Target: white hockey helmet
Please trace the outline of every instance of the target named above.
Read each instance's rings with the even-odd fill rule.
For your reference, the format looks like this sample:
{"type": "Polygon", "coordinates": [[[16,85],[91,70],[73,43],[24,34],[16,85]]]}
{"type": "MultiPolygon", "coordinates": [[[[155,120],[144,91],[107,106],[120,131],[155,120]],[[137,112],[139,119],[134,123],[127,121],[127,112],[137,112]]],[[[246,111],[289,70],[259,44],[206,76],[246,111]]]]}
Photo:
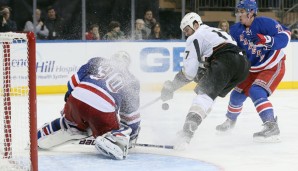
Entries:
{"type": "Polygon", "coordinates": [[[182,20],[181,21],[180,28],[183,32],[183,30],[186,26],[190,26],[193,30],[195,30],[193,25],[195,20],[196,21],[197,21],[200,26],[203,23],[200,16],[196,13],[195,12],[191,12],[189,13],[188,13],[184,16],[182,20]]]}
{"type": "Polygon", "coordinates": [[[130,55],[125,51],[119,51],[117,52],[111,56],[111,60],[119,65],[127,67],[129,66],[131,62],[130,55]]]}

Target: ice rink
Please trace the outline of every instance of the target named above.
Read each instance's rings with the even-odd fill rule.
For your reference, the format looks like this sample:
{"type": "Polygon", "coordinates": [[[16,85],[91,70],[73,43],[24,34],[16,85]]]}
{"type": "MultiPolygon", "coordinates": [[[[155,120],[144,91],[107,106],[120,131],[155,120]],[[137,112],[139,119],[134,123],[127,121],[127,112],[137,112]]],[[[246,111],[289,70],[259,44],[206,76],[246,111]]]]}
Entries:
{"type": "MultiPolygon", "coordinates": [[[[191,143],[186,150],[182,151],[175,150],[144,147],[137,147],[131,151],[127,159],[123,161],[116,161],[103,158],[98,155],[93,147],[66,145],[56,148],[50,151],[39,151],[39,170],[79,170],[122,171],[131,170],[153,171],[157,170],[168,171],[232,171],[290,171],[298,170],[298,90],[277,90],[270,99],[274,107],[275,113],[278,117],[278,121],[281,132],[281,143],[259,143],[253,142],[252,135],[262,129],[262,123],[250,99],[245,102],[242,114],[239,117],[236,126],[232,132],[225,134],[218,134],[215,129],[216,126],[224,121],[229,97],[216,99],[216,101],[212,111],[199,127],[191,143]]],[[[138,142],[141,143],[167,145],[173,145],[173,141],[177,132],[181,129],[190,104],[195,94],[189,91],[177,91],[173,100],[169,101],[170,108],[166,111],[161,110],[161,102],[157,102],[141,111],[142,116],[141,131],[138,142]]],[[[64,95],[39,95],[37,99],[38,127],[60,116],[60,111],[64,104],[64,95]]],[[[151,93],[141,93],[141,106],[160,96],[158,92],[151,93]]]]}

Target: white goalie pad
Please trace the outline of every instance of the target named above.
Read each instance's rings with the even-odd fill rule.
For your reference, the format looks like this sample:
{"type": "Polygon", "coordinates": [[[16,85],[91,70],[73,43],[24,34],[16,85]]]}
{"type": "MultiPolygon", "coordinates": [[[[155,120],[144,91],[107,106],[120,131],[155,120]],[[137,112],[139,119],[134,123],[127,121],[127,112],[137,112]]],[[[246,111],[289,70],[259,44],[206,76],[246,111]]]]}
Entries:
{"type": "Polygon", "coordinates": [[[95,141],[95,146],[99,153],[107,157],[112,158],[117,160],[121,160],[125,159],[128,153],[129,142],[130,138],[129,135],[121,134],[122,133],[112,134],[110,132],[103,136],[98,136],[95,141]]]}
{"type": "Polygon", "coordinates": [[[38,147],[44,149],[48,149],[58,145],[60,145],[66,142],[71,140],[75,140],[87,137],[87,133],[86,133],[79,131],[75,131],[73,132],[68,129],[69,130],[65,130],[61,129],[46,136],[44,136],[39,139],[38,140],[38,147]]]}

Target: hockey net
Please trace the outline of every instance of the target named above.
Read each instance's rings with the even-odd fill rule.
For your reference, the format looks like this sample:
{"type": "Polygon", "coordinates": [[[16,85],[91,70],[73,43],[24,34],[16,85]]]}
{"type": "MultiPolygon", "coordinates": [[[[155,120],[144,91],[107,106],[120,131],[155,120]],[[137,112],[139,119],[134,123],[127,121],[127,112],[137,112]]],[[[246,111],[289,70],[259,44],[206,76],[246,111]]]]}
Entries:
{"type": "Polygon", "coordinates": [[[1,86],[0,93],[0,149],[0,171],[11,170],[37,170],[37,156],[36,111],[36,77],[35,40],[33,32],[27,33],[16,33],[8,32],[6,33],[0,33],[0,62],[1,60],[0,69],[1,86]]]}

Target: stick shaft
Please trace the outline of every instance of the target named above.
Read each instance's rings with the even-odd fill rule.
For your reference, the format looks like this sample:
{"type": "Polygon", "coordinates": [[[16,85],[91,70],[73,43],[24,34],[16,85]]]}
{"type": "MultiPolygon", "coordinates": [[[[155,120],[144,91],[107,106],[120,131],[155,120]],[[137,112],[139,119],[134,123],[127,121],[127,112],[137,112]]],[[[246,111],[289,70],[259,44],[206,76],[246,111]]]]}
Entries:
{"type": "Polygon", "coordinates": [[[161,97],[159,97],[155,98],[155,99],[140,107],[140,110],[142,110],[150,106],[160,100],[161,97]]]}
{"type": "Polygon", "coordinates": [[[149,144],[136,143],[135,145],[134,143],[135,146],[146,147],[160,148],[167,149],[174,149],[174,146],[170,145],[163,145],[149,144]]]}
{"type": "MultiPolygon", "coordinates": [[[[70,143],[76,145],[84,146],[84,145],[88,146],[92,145],[91,146],[95,145],[95,139],[92,137],[87,137],[89,138],[84,138],[79,140],[75,140],[70,143]]],[[[139,143],[134,143],[133,146],[146,147],[157,148],[170,149],[174,149],[174,146],[172,145],[159,145],[155,144],[139,143]]]]}

